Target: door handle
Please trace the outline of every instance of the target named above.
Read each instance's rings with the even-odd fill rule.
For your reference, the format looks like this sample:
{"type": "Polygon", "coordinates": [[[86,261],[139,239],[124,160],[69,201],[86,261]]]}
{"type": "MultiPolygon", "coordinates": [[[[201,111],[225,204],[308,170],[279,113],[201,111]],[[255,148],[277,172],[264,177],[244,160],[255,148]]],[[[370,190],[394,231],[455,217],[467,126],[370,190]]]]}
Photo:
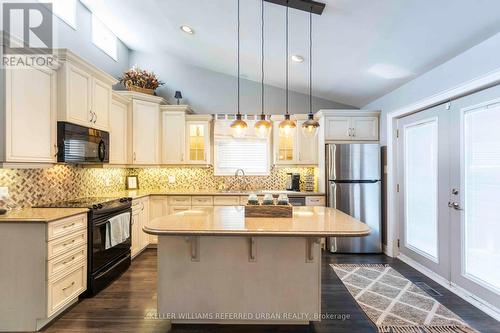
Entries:
{"type": "Polygon", "coordinates": [[[351,137],[351,128],[348,128],[348,136],[351,137]]]}
{"type": "Polygon", "coordinates": [[[461,211],[463,210],[458,202],[448,202],[448,206],[449,208],[453,208],[453,209],[461,211]]]}
{"type": "Polygon", "coordinates": [[[93,112],[95,116],[94,123],[93,121],[94,125],[97,121],[97,119],[98,115],[94,112],[93,112]]]}
{"type": "Polygon", "coordinates": [[[352,133],[352,137],[355,137],[355,128],[351,128],[352,132],[350,133],[352,133]]]}
{"type": "Polygon", "coordinates": [[[93,123],[94,117],[94,112],[91,110],[89,110],[90,115],[91,117],[90,122],[93,123]]]}

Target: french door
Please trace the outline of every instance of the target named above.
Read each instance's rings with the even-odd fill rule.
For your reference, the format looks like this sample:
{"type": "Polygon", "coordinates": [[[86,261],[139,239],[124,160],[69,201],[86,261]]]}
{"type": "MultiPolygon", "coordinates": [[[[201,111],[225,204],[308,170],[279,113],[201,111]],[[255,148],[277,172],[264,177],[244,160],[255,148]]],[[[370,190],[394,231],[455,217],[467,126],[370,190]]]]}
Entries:
{"type": "Polygon", "coordinates": [[[400,252],[495,307],[500,309],[500,86],[496,86],[436,107],[399,119],[398,157],[399,207],[400,252]]]}
{"type": "Polygon", "coordinates": [[[449,215],[447,209],[440,209],[447,206],[449,182],[449,159],[447,158],[449,117],[449,112],[442,105],[399,119],[398,124],[398,168],[399,188],[400,252],[449,280],[450,272],[449,239],[449,215]]]}
{"type": "Polygon", "coordinates": [[[451,268],[451,282],[461,287],[500,309],[500,85],[486,90],[461,98],[451,103],[451,135],[450,158],[456,167],[450,169],[451,190],[450,195],[450,233],[452,238],[450,246],[452,255],[451,268]]]}

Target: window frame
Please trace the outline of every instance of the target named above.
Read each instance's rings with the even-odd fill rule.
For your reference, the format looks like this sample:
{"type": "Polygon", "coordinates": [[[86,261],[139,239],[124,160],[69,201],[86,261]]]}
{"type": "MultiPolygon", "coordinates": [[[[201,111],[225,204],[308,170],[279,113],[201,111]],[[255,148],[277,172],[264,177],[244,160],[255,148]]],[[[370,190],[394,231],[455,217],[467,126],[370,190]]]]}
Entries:
{"type": "Polygon", "coordinates": [[[76,31],[78,27],[77,22],[78,4],[79,0],[63,0],[66,2],[72,1],[74,5],[74,9],[72,14],[74,21],[72,22],[66,17],[60,13],[56,13],[55,9],[57,5],[53,2],[58,0],[37,0],[44,5],[48,5],[48,4],[52,5],[51,10],[52,15],[55,16],[71,28],[76,31]]]}

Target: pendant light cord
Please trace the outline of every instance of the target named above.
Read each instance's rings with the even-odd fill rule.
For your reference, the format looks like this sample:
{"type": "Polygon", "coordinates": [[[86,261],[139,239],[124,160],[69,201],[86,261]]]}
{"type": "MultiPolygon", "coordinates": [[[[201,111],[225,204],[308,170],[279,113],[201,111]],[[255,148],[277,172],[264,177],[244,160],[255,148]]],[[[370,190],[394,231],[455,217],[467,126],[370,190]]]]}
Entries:
{"type": "Polygon", "coordinates": [[[262,8],[261,19],[261,70],[261,101],[262,115],[264,115],[264,0],[262,0],[261,3],[262,8]]]}
{"type": "Polygon", "coordinates": [[[289,86],[289,69],[288,58],[289,52],[288,48],[289,40],[289,34],[288,30],[289,18],[288,19],[289,13],[288,0],[287,0],[286,15],[286,115],[290,114],[289,113],[289,90],[288,92],[289,86]]]}
{"type": "Polygon", "coordinates": [[[310,108],[309,113],[312,114],[312,12],[313,8],[311,6],[311,10],[309,16],[309,33],[310,37],[309,50],[309,110],[310,108]]]}
{"type": "Polygon", "coordinates": [[[238,34],[237,43],[237,72],[238,77],[237,86],[237,99],[238,97],[237,105],[237,111],[239,116],[240,114],[240,0],[238,0],[237,5],[237,30],[238,34]]]}

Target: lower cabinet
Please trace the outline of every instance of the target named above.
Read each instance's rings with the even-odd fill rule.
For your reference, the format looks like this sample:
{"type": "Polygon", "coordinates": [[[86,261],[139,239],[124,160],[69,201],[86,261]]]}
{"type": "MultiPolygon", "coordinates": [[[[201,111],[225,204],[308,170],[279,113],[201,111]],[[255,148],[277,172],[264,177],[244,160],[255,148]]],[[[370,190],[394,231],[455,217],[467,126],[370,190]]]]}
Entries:
{"type": "MultiPolygon", "coordinates": [[[[168,215],[168,198],[165,196],[151,196],[149,200],[150,200],[150,218],[148,222],[149,223],[150,223],[156,218],[163,216],[168,215]]],[[[149,235],[149,240],[150,244],[157,244],[157,236],[151,235],[149,235]]]]}
{"type": "Polygon", "coordinates": [[[2,289],[2,296],[0,300],[0,331],[38,331],[79,299],[77,297],[87,289],[87,213],[82,213],[74,216],[47,223],[22,222],[0,223],[0,266],[2,270],[0,277],[0,285],[9,287],[2,289]]]}
{"type": "Polygon", "coordinates": [[[132,205],[132,236],[131,254],[133,258],[134,257],[141,252],[148,246],[150,242],[148,233],[147,235],[143,230],[143,227],[149,223],[149,197],[144,197],[142,198],[134,199],[132,205]]]}

